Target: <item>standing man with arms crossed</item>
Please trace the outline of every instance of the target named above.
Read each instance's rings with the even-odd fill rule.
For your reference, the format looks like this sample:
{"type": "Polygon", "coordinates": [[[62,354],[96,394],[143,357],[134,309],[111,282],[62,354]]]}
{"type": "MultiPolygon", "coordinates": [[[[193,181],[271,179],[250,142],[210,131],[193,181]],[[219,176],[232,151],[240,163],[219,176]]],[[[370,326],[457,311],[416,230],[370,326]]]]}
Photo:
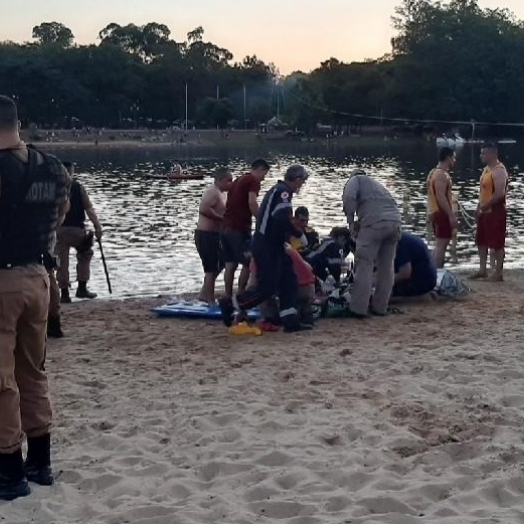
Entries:
{"type": "Polygon", "coordinates": [[[356,236],[354,284],[351,295],[350,314],[356,318],[366,318],[370,309],[371,314],[382,316],[387,315],[387,308],[394,282],[394,260],[401,229],[401,215],[394,199],[384,186],[370,177],[362,170],[356,170],[351,175],[343,191],[343,206],[350,229],[355,229],[354,223],[355,213],[358,218],[358,231],[356,236]],[[371,300],[373,283],[373,271],[376,264],[376,282],[375,291],[371,300]]]}
{"type": "MultiPolygon", "coordinates": [[[[83,185],[77,180],[73,179],[70,194],[70,208],[61,226],[57,232],[56,254],[59,260],[59,265],[56,276],[61,292],[61,303],[71,303],[69,292],[69,253],[71,246],[77,250],[77,273],[78,287],[76,293],[76,298],[94,299],[97,295],[86,288],[90,277],[90,264],[94,253],[92,247],[93,241],[92,234],[87,233],[85,224],[87,215],[95,227],[95,235],[98,240],[102,237],[102,228],[95,210],[83,185]]],[[[72,178],[74,175],[74,165],[70,162],[63,162],[72,178]]]]}
{"type": "Polygon", "coordinates": [[[198,299],[210,305],[215,304],[215,285],[216,279],[223,267],[220,240],[220,230],[223,219],[226,203],[226,193],[231,186],[232,176],[229,168],[219,168],[214,175],[214,183],[204,191],[199,207],[199,215],[194,237],[196,248],[201,260],[204,272],[204,281],[198,299]]]}
{"type": "Polygon", "coordinates": [[[480,158],[486,166],[481,176],[478,208],[476,212],[477,226],[476,242],[478,247],[480,262],[479,271],[470,278],[475,279],[486,278],[490,281],[503,281],[503,266],[505,255],[505,244],[507,221],[506,197],[508,182],[508,174],[504,165],[499,161],[497,145],[487,144],[481,148],[480,158]],[[487,264],[488,250],[493,250],[495,262],[495,272],[488,278],[487,264]]]}
{"type": "Polygon", "coordinates": [[[278,293],[280,301],[280,318],[285,332],[294,332],[306,329],[313,329],[311,325],[302,324],[298,318],[297,301],[298,284],[291,257],[287,254],[285,246],[291,235],[301,235],[294,226],[291,201],[293,193],[297,193],[308,178],[306,170],[300,165],[292,165],[287,170],[283,181],[280,181],[267,192],[260,206],[255,232],[252,243],[252,256],[257,269],[257,282],[255,287],[249,288],[233,297],[225,297],[219,300],[223,320],[226,326],[232,326],[236,308],[238,321],[245,320],[247,311],[270,299],[278,293]]]}
{"type": "Polygon", "coordinates": [[[246,288],[249,276],[249,264],[245,257],[246,245],[251,239],[252,217],[257,218],[259,208],[257,200],[261,185],[271,167],[263,158],[253,162],[251,166],[251,172],[241,176],[234,181],[229,191],[223,223],[221,238],[225,268],[224,279],[226,296],[233,297],[233,291],[235,272],[240,263],[242,267],[238,284],[238,291],[243,292],[246,288]]]}
{"type": "Polygon", "coordinates": [[[0,96],[0,500],[10,500],[30,494],[28,480],[41,485],[51,485],[54,481],[51,469],[50,450],[50,432],[52,415],[47,378],[44,368],[47,318],[49,302],[49,279],[43,263],[44,254],[49,252],[53,234],[65,214],[68,203],[69,175],[61,163],[54,157],[27,147],[20,139],[16,104],[8,97],[0,96]],[[24,432],[27,437],[28,452],[24,465],[22,446],[24,432]]]}
{"type": "Polygon", "coordinates": [[[439,160],[437,167],[431,170],[427,179],[428,205],[428,215],[433,227],[435,238],[435,247],[433,253],[433,258],[438,269],[444,267],[446,251],[449,244],[453,236],[453,230],[458,229],[458,222],[454,212],[452,202],[453,202],[452,185],[451,177],[449,172],[455,164],[456,160],[456,154],[450,147],[443,147],[439,152],[438,158],[439,160]]]}

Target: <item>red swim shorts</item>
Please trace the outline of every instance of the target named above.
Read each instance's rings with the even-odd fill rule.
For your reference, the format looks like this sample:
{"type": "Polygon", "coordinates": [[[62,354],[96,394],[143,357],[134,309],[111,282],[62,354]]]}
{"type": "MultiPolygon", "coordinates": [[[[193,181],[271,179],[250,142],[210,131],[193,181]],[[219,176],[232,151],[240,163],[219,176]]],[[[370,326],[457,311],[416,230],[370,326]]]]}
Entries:
{"type": "Polygon", "coordinates": [[[436,211],[430,215],[430,219],[433,227],[435,238],[442,239],[450,240],[452,238],[453,234],[451,226],[448,215],[443,211],[436,211]]]}
{"type": "Polygon", "coordinates": [[[504,249],[505,245],[507,222],[507,213],[505,208],[493,208],[490,212],[482,213],[479,216],[477,225],[476,242],[477,246],[486,247],[490,249],[499,250],[504,249]]]}

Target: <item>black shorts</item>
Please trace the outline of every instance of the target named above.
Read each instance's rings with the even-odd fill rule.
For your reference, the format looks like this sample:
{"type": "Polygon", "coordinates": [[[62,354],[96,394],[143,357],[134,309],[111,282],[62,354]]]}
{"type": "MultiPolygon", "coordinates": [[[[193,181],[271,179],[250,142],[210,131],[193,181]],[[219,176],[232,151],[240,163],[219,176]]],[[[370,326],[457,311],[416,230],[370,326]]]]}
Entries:
{"type": "Polygon", "coordinates": [[[203,268],[205,273],[219,273],[223,267],[219,232],[196,230],[194,237],[196,248],[201,260],[203,268]]]}
{"type": "Polygon", "coordinates": [[[225,229],[221,234],[221,241],[223,253],[223,259],[225,263],[232,263],[246,265],[248,264],[245,253],[248,248],[251,238],[251,234],[229,229],[225,229]]]}

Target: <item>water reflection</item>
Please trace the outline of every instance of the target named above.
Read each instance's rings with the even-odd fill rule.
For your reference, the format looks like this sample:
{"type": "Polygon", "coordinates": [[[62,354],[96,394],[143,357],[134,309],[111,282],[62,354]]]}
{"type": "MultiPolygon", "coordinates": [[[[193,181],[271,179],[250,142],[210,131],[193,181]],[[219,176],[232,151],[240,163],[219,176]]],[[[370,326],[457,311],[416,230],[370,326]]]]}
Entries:
{"type": "MultiPolygon", "coordinates": [[[[262,192],[270,187],[291,163],[302,163],[309,168],[311,175],[301,194],[295,197],[293,204],[309,206],[312,224],[323,234],[327,234],[332,226],[344,224],[340,198],[348,173],[356,167],[366,168],[391,191],[404,211],[404,228],[426,237],[426,175],[436,161],[436,149],[432,143],[404,146],[386,143],[378,147],[365,146],[344,150],[318,146],[282,153],[275,151],[214,151],[182,156],[165,149],[143,150],[84,150],[54,151],[60,158],[74,161],[77,165],[78,178],[84,183],[96,208],[104,228],[104,249],[112,281],[114,297],[193,291],[200,284],[201,265],[193,244],[193,230],[196,224],[198,200],[210,179],[172,183],[161,177],[173,160],[193,170],[210,173],[219,165],[228,164],[235,174],[241,174],[256,156],[267,157],[274,166],[263,185],[262,192]]],[[[509,201],[509,232],[507,256],[508,266],[519,265],[524,251],[519,241],[524,226],[524,183],[519,172],[524,164],[524,153],[520,146],[508,146],[500,152],[511,174],[509,201]]],[[[455,192],[466,209],[473,212],[475,208],[481,167],[478,158],[478,148],[465,147],[459,153],[454,175],[455,192]]],[[[458,240],[458,263],[462,266],[477,263],[473,232],[462,222],[458,240]]],[[[92,288],[102,296],[108,296],[100,257],[96,254],[92,267],[92,288]]]]}

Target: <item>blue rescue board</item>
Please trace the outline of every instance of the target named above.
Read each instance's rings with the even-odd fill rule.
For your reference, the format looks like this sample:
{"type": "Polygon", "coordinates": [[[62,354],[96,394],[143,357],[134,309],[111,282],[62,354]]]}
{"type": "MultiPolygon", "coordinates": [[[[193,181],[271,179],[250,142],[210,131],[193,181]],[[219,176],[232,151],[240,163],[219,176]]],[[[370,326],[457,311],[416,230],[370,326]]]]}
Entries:
{"type": "MultiPolygon", "coordinates": [[[[221,313],[218,305],[211,306],[200,303],[181,301],[171,303],[151,309],[151,311],[155,313],[160,317],[192,318],[199,319],[206,319],[221,320],[221,313]]],[[[260,313],[256,308],[248,312],[248,316],[251,321],[260,318],[260,313]]]]}

